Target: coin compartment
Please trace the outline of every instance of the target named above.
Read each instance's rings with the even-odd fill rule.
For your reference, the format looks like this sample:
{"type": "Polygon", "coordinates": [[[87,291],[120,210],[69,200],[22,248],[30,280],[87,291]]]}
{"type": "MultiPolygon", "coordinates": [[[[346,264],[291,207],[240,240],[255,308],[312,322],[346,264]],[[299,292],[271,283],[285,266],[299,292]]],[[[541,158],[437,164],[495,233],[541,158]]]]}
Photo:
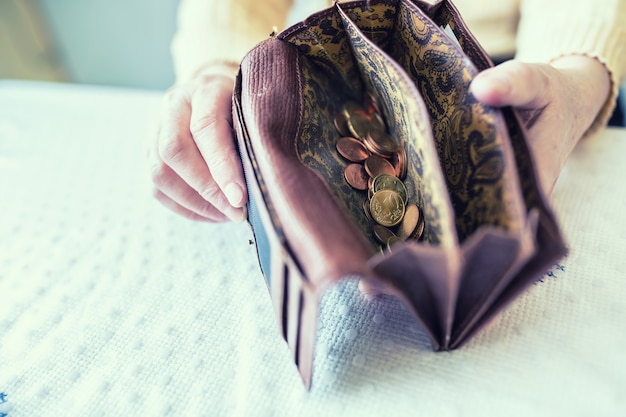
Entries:
{"type": "Polygon", "coordinates": [[[404,142],[407,152],[408,172],[405,184],[409,190],[410,199],[422,209],[426,223],[423,240],[428,243],[455,246],[484,225],[497,226],[516,236],[527,220],[513,152],[507,136],[505,121],[500,112],[478,103],[469,92],[469,85],[478,70],[458,46],[442,29],[420,10],[408,2],[399,2],[395,5],[371,1],[367,4],[339,5],[326,15],[320,15],[289,32],[282,35],[282,39],[294,44],[304,57],[301,64],[304,89],[304,129],[297,150],[304,163],[324,177],[366,236],[371,236],[371,225],[362,210],[363,195],[346,185],[342,174],[347,162],[337,155],[334,145],[338,137],[333,125],[333,116],[347,100],[362,101],[367,94],[373,94],[378,100],[391,136],[404,142]]]}

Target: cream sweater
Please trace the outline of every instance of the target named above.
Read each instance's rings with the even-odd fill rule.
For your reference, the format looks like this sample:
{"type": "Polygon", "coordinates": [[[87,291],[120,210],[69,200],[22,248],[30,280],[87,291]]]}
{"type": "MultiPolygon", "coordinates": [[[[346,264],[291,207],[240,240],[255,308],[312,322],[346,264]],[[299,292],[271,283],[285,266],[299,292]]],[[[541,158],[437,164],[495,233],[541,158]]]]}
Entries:
{"type": "MultiPolygon", "coordinates": [[[[576,54],[588,55],[601,61],[610,72],[612,83],[611,93],[594,123],[596,127],[605,124],[615,104],[619,85],[626,72],[626,0],[455,0],[454,3],[468,26],[484,48],[493,56],[514,56],[521,60],[531,62],[549,62],[563,55],[576,54]]],[[[308,14],[331,5],[333,0],[304,0],[294,7],[292,0],[181,0],[178,19],[178,30],[172,43],[172,48],[177,82],[185,81],[206,64],[218,61],[238,62],[254,45],[267,37],[274,27],[280,30],[290,23],[303,19],[308,14]]]]}

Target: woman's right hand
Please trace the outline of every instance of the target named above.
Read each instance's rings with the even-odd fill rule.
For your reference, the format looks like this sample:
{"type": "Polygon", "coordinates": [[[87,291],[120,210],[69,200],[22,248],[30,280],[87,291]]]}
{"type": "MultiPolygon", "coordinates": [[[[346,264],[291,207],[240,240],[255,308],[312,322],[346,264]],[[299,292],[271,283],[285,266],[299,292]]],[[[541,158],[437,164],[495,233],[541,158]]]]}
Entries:
{"type": "Polygon", "coordinates": [[[235,76],[237,68],[231,64],[214,64],[206,67],[191,80],[183,84],[172,87],[166,94],[163,100],[160,114],[153,132],[148,139],[148,159],[153,185],[153,195],[162,204],[175,212],[193,220],[220,222],[229,220],[239,222],[245,219],[244,205],[247,201],[247,195],[240,157],[232,133],[231,103],[235,76]]]}

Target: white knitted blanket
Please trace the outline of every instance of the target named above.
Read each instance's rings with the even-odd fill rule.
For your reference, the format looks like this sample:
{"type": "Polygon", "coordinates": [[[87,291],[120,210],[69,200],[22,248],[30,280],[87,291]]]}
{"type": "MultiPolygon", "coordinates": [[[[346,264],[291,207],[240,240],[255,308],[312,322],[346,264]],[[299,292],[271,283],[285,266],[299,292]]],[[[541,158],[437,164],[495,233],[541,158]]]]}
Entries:
{"type": "Polygon", "coordinates": [[[570,246],[569,255],[466,346],[457,351],[435,354],[415,321],[399,301],[389,297],[366,300],[351,281],[335,288],[324,298],[311,393],[305,390],[276,324],[246,224],[195,224],[169,212],[152,199],[143,159],[143,139],[150,115],[156,110],[161,94],[150,92],[0,81],[0,416],[360,416],[626,416],[626,130],[609,130],[581,144],[570,160],[554,194],[553,203],[570,246]]]}

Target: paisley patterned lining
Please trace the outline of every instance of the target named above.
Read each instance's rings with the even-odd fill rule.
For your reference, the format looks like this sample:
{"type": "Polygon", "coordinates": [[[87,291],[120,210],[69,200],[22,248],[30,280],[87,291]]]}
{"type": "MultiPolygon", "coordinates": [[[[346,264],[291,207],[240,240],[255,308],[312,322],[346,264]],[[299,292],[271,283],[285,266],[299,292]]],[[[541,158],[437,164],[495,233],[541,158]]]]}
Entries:
{"type": "Polygon", "coordinates": [[[365,91],[373,92],[379,100],[392,136],[404,140],[409,157],[409,170],[407,182],[411,199],[419,204],[424,212],[427,226],[424,239],[433,244],[454,245],[468,237],[481,225],[495,225],[515,234],[519,233],[525,220],[524,207],[513,154],[502,117],[497,112],[477,103],[468,91],[469,83],[477,71],[469,59],[445,36],[440,28],[409,1],[390,2],[364,1],[339,5],[313,16],[278,36],[296,47],[307,58],[302,60],[305,103],[305,124],[302,137],[297,146],[302,161],[324,178],[347,208],[366,236],[370,235],[370,226],[361,208],[365,194],[351,189],[343,180],[343,170],[347,163],[336,154],[334,145],[338,137],[333,125],[333,116],[347,100],[361,100],[365,91]]]}
{"type": "Polygon", "coordinates": [[[478,103],[468,91],[470,82],[477,73],[476,68],[434,24],[409,2],[400,2],[390,54],[396,61],[400,62],[419,88],[431,117],[435,139],[451,199],[456,215],[456,223],[459,239],[463,240],[483,224],[496,225],[516,235],[526,220],[513,155],[502,116],[495,110],[478,103]]]}
{"type": "MultiPolygon", "coordinates": [[[[528,210],[535,207],[541,207],[545,206],[539,191],[535,173],[532,164],[530,152],[526,144],[522,124],[513,113],[509,107],[502,110],[510,138],[510,142],[514,150],[514,154],[518,171],[518,178],[521,184],[522,194],[528,210]]],[[[455,14],[453,7],[450,3],[446,3],[439,10],[435,19],[441,24],[448,25],[456,37],[460,44],[463,51],[472,62],[480,71],[490,67],[492,64],[488,56],[476,43],[471,41],[471,36],[462,22],[458,21],[454,18],[455,14]]]]}

